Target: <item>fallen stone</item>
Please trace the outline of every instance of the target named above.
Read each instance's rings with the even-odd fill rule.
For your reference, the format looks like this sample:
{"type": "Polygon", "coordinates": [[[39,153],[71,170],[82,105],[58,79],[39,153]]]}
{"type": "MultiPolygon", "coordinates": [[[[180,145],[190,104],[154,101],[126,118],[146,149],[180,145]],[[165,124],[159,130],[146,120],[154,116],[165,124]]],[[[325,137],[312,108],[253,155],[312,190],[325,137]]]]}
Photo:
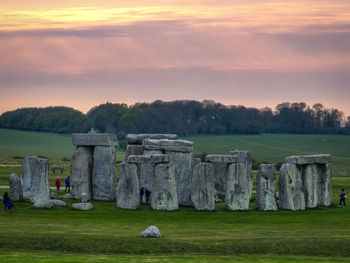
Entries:
{"type": "Polygon", "coordinates": [[[53,207],[54,205],[53,201],[52,203],[51,200],[35,200],[33,206],[35,208],[43,208],[48,209],[53,207]]]}
{"type": "Polygon", "coordinates": [[[175,134],[128,134],[126,137],[128,141],[128,144],[142,144],[143,140],[148,139],[154,139],[158,140],[160,139],[177,140],[178,138],[179,137],[175,134]]]}
{"type": "Polygon", "coordinates": [[[132,145],[128,144],[126,150],[125,161],[127,161],[129,156],[132,155],[143,155],[144,150],[143,149],[142,145],[132,145]]]}
{"type": "Polygon", "coordinates": [[[160,150],[176,152],[193,152],[193,147],[194,143],[190,141],[182,140],[177,140],[161,139],[157,140],[151,139],[144,139],[142,143],[143,147],[147,150],[160,150]]]}
{"type": "Polygon", "coordinates": [[[116,134],[106,133],[73,133],[72,136],[72,140],[74,145],[77,146],[104,146],[115,147],[117,144],[116,134]]]}
{"type": "Polygon", "coordinates": [[[205,159],[207,161],[205,162],[216,163],[236,163],[237,161],[237,157],[232,155],[207,155],[205,159]]]}
{"type": "Polygon", "coordinates": [[[290,156],[285,159],[285,163],[296,164],[296,165],[315,164],[326,164],[331,162],[331,156],[328,154],[320,154],[318,155],[313,155],[295,156],[290,156]]]}
{"type": "Polygon", "coordinates": [[[152,155],[130,155],[128,158],[128,163],[141,164],[160,163],[165,163],[169,161],[168,155],[164,154],[156,154],[152,155]]]}
{"type": "Polygon", "coordinates": [[[256,209],[263,211],[270,211],[270,210],[274,211],[278,210],[276,199],[276,170],[274,164],[261,164],[258,171],[257,178],[256,204],[256,209]]]}
{"type": "Polygon", "coordinates": [[[88,200],[88,195],[86,193],[82,193],[81,196],[81,202],[83,203],[88,202],[89,198],[88,200]]]}
{"type": "Polygon", "coordinates": [[[305,165],[302,169],[303,190],[305,199],[305,207],[308,208],[316,208],[318,204],[318,176],[317,165],[315,164],[311,164],[309,165],[305,165]]]}
{"type": "Polygon", "coordinates": [[[60,197],[59,194],[58,194],[54,191],[50,191],[50,198],[57,199],[61,198],[60,197]]]}
{"type": "Polygon", "coordinates": [[[19,178],[16,174],[12,173],[11,174],[9,178],[9,184],[10,188],[11,198],[13,201],[22,201],[23,199],[23,192],[21,183],[19,178]]]}
{"type": "Polygon", "coordinates": [[[141,237],[148,238],[160,238],[161,236],[159,229],[155,226],[151,226],[149,227],[141,233],[141,237]]]}
{"type": "Polygon", "coordinates": [[[88,202],[86,203],[76,203],[72,204],[72,209],[85,211],[93,209],[93,207],[92,203],[88,202]]]}
{"type": "Polygon", "coordinates": [[[63,200],[51,199],[50,201],[53,205],[54,206],[58,206],[65,207],[67,206],[66,202],[62,201],[63,200]]]}
{"type": "Polygon", "coordinates": [[[120,173],[117,191],[117,195],[116,200],[117,198],[116,207],[123,209],[137,209],[140,204],[140,194],[139,189],[140,189],[138,176],[137,173],[137,168],[136,164],[132,164],[123,162],[120,166],[120,173]]]}
{"type": "Polygon", "coordinates": [[[319,176],[318,185],[318,205],[323,206],[330,206],[332,202],[332,170],[330,162],[329,164],[323,165],[318,165],[318,172],[319,176]]]}
{"type": "Polygon", "coordinates": [[[73,198],[72,194],[68,193],[66,194],[65,194],[60,198],[65,199],[72,199],[73,198]]]}

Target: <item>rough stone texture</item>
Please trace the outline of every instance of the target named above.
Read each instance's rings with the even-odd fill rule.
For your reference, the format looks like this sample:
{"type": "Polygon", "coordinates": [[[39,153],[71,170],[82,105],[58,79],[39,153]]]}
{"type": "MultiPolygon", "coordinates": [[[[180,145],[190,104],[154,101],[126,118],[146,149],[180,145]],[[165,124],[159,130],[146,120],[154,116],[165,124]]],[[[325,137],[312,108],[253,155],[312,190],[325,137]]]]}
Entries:
{"type": "Polygon", "coordinates": [[[192,164],[193,160],[192,153],[178,152],[166,152],[169,157],[169,162],[174,165],[177,194],[178,201],[180,206],[191,206],[192,204],[190,195],[191,193],[191,188],[192,168],[192,164]]]}
{"type": "Polygon", "coordinates": [[[50,198],[57,199],[61,198],[60,197],[58,193],[54,191],[50,191],[50,198]]]}
{"type": "Polygon", "coordinates": [[[144,149],[149,150],[160,150],[176,152],[193,152],[193,147],[194,143],[190,141],[182,140],[177,140],[161,139],[157,140],[153,139],[144,139],[142,143],[144,149]]]}
{"type": "Polygon", "coordinates": [[[151,201],[151,207],[155,210],[174,210],[178,209],[178,201],[176,187],[175,174],[175,170],[173,164],[160,163],[155,166],[155,176],[153,186],[153,190],[150,197],[151,201]]]}
{"type": "Polygon", "coordinates": [[[132,155],[142,155],[144,151],[142,145],[127,145],[125,159],[127,161],[129,156],[132,155]]]}
{"type": "Polygon", "coordinates": [[[104,133],[73,133],[72,136],[72,140],[74,145],[79,146],[106,146],[115,147],[117,144],[116,134],[104,133]]]}
{"type": "Polygon", "coordinates": [[[148,238],[160,238],[161,236],[159,229],[155,226],[151,226],[149,227],[141,233],[141,237],[148,238]]]}
{"type": "Polygon", "coordinates": [[[318,205],[323,206],[330,206],[332,201],[332,173],[331,164],[327,164],[325,165],[318,165],[318,176],[319,174],[318,181],[318,205]]]}
{"type": "Polygon", "coordinates": [[[208,163],[201,163],[194,167],[192,180],[191,187],[191,200],[196,210],[207,210],[211,211],[215,210],[215,199],[214,174],[214,168],[212,164],[208,163]]]}
{"type": "Polygon", "coordinates": [[[245,166],[240,163],[235,164],[229,164],[228,171],[226,175],[226,198],[225,196],[226,208],[229,210],[249,210],[249,202],[250,201],[249,190],[248,175],[247,175],[245,166]]]}
{"type": "Polygon", "coordinates": [[[131,164],[123,162],[120,166],[120,173],[117,191],[117,198],[116,207],[123,209],[137,209],[140,204],[140,196],[139,189],[140,189],[138,176],[137,173],[137,164],[131,164]]]}
{"type": "Polygon", "coordinates": [[[21,179],[20,177],[23,193],[23,198],[29,198],[32,203],[36,200],[49,200],[50,196],[49,185],[49,178],[48,180],[49,172],[49,163],[47,159],[40,158],[34,157],[25,157],[22,164],[21,179]]]}
{"type": "Polygon", "coordinates": [[[169,161],[168,155],[164,154],[152,154],[150,155],[130,155],[127,160],[129,162],[127,163],[142,164],[161,163],[165,163],[169,161]]]}
{"type": "Polygon", "coordinates": [[[331,156],[328,154],[321,154],[317,155],[313,155],[295,156],[290,156],[286,158],[285,159],[285,163],[295,164],[299,165],[312,164],[326,164],[331,162],[331,156]]]}
{"type": "Polygon", "coordinates": [[[177,140],[178,138],[179,137],[175,134],[128,134],[126,137],[128,141],[128,144],[142,144],[143,140],[148,139],[157,139],[155,140],[162,139],[177,140]]]}
{"type": "Polygon", "coordinates": [[[113,147],[96,146],[94,150],[93,161],[94,162],[93,167],[92,183],[93,185],[93,199],[96,200],[110,201],[114,201],[116,197],[116,192],[115,188],[116,182],[116,177],[115,173],[116,169],[116,161],[115,148],[113,147]]]}
{"type": "Polygon", "coordinates": [[[23,199],[23,192],[21,183],[19,178],[16,174],[12,173],[9,178],[9,182],[11,197],[13,201],[22,201],[23,199]]]}
{"type": "Polygon", "coordinates": [[[201,163],[201,159],[199,158],[193,158],[193,160],[192,165],[194,170],[194,166],[195,167],[199,164],[201,163]]]}
{"type": "Polygon", "coordinates": [[[35,200],[33,206],[35,208],[44,208],[48,209],[53,207],[54,205],[53,201],[52,203],[51,200],[35,200]]]}
{"type": "Polygon", "coordinates": [[[297,166],[297,165],[285,163],[280,167],[279,186],[279,208],[283,209],[294,210],[305,210],[305,199],[304,194],[302,190],[303,186],[302,178],[301,177],[301,173],[297,166]]]}
{"type": "Polygon", "coordinates": [[[81,198],[81,193],[85,192],[88,196],[89,201],[92,195],[92,155],[91,153],[92,151],[91,147],[78,146],[80,147],[76,147],[71,163],[71,170],[70,175],[71,182],[72,194],[74,198],[80,200],[81,198]]]}
{"type": "Polygon", "coordinates": [[[225,199],[226,189],[225,184],[226,186],[226,175],[228,168],[228,164],[226,163],[212,163],[212,164],[214,167],[214,180],[216,195],[215,193],[216,199],[217,201],[221,201],[225,199]]]}
{"type": "Polygon", "coordinates": [[[318,173],[317,166],[316,164],[313,164],[309,165],[305,165],[302,167],[302,171],[303,189],[305,200],[305,207],[308,208],[313,208],[317,207],[318,203],[318,173]]]}
{"type": "Polygon", "coordinates": [[[232,155],[207,155],[205,159],[207,161],[205,162],[216,163],[236,163],[237,161],[237,157],[232,155]]]}
{"type": "Polygon", "coordinates": [[[276,199],[276,170],[274,165],[270,164],[260,164],[257,176],[257,180],[256,203],[256,209],[263,211],[267,211],[271,210],[274,211],[278,210],[276,199]]]}
{"type": "Polygon", "coordinates": [[[93,205],[89,202],[85,203],[76,203],[72,204],[72,209],[78,210],[82,210],[85,211],[93,209],[93,205]]]}
{"type": "Polygon", "coordinates": [[[83,203],[88,201],[89,199],[88,200],[88,196],[85,192],[81,194],[81,202],[83,203]]]}
{"type": "Polygon", "coordinates": [[[65,207],[67,206],[66,202],[65,202],[61,200],[51,199],[50,201],[54,206],[58,206],[65,207]]]}
{"type": "Polygon", "coordinates": [[[153,163],[149,163],[147,164],[138,164],[137,174],[138,174],[139,181],[140,187],[143,186],[145,186],[148,190],[152,191],[153,187],[154,177],[155,168],[155,164],[153,163]]]}
{"type": "Polygon", "coordinates": [[[72,199],[73,198],[72,194],[68,193],[66,195],[65,193],[62,197],[62,199],[72,199]]]}

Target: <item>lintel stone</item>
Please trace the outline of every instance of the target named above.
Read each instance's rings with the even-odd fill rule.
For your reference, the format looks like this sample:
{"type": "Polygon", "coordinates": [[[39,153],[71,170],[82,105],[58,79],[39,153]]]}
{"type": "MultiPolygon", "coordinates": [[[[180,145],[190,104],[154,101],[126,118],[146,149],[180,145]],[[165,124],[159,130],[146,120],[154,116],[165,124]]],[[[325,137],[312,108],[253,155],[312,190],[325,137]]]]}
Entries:
{"type": "Polygon", "coordinates": [[[109,146],[113,147],[117,145],[117,139],[115,134],[107,133],[73,133],[72,136],[72,140],[74,145],[79,146],[109,146]]]}
{"type": "Polygon", "coordinates": [[[329,154],[319,154],[317,155],[312,155],[294,156],[290,156],[285,159],[285,163],[296,164],[296,165],[315,164],[326,164],[331,162],[331,155],[329,154]]]}
{"type": "Polygon", "coordinates": [[[231,155],[207,155],[205,159],[206,162],[215,163],[236,163],[237,161],[237,156],[231,155]]]}

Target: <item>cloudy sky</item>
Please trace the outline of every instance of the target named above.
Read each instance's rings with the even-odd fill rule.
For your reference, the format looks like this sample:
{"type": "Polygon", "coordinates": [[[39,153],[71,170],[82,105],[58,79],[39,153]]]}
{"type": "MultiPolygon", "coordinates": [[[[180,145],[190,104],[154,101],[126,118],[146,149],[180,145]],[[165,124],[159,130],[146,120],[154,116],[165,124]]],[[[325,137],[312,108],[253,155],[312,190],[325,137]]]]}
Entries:
{"type": "Polygon", "coordinates": [[[266,105],[273,107],[278,103],[287,101],[313,103],[320,102],[329,107],[337,107],[350,116],[350,0],[314,0],[291,1],[273,0],[214,0],[210,1],[174,0],[158,0],[88,1],[16,0],[6,1],[0,0],[0,113],[20,107],[58,105],[66,105],[85,112],[94,106],[107,101],[129,103],[160,100],[191,99],[210,99],[227,104],[252,106],[260,108],[266,105]]]}

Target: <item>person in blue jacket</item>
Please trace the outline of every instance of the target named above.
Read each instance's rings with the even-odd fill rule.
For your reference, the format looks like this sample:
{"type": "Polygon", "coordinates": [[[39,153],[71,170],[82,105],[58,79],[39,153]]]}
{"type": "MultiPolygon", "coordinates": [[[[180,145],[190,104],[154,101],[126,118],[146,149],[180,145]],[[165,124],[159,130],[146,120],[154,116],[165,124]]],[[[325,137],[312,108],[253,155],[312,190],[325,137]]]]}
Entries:
{"type": "Polygon", "coordinates": [[[6,213],[6,209],[9,209],[7,210],[11,213],[13,212],[13,208],[14,206],[12,201],[7,192],[5,192],[5,194],[3,196],[4,209],[6,213]]]}
{"type": "Polygon", "coordinates": [[[346,207],[345,198],[346,200],[347,195],[343,187],[341,194],[339,196],[340,198],[339,207],[342,207],[341,203],[343,202],[344,208],[346,207]]]}
{"type": "Polygon", "coordinates": [[[66,187],[65,188],[65,192],[66,192],[68,188],[68,192],[70,192],[70,177],[69,176],[65,179],[65,183],[66,187]]]}

